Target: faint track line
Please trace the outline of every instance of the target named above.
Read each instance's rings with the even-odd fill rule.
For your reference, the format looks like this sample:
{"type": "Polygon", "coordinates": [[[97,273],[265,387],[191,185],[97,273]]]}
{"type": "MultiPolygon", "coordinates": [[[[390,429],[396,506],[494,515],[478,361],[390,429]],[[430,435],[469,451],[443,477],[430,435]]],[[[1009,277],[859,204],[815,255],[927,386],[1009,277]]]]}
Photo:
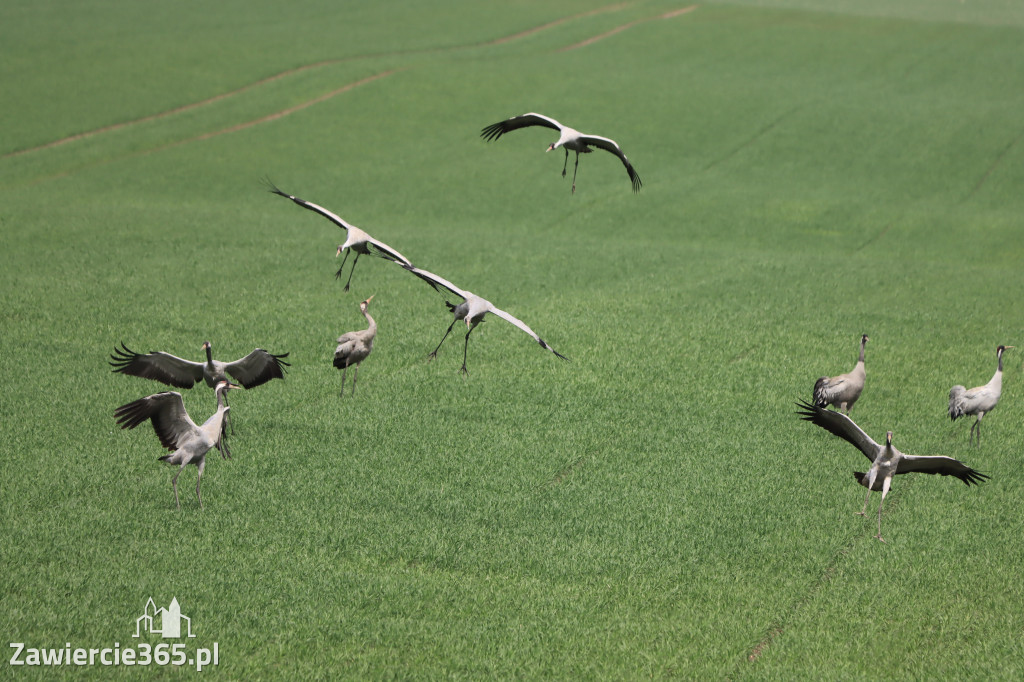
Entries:
{"type": "Polygon", "coordinates": [[[233,90],[199,101],[180,106],[169,110],[149,115],[144,117],[105,126],[73,135],[29,148],[10,152],[0,155],[0,159],[17,156],[48,149],[83,139],[171,116],[212,104],[227,98],[235,96],[262,85],[308,70],[335,63],[341,60],[327,60],[290,69],[254,82],[233,90]]]}
{"type": "Polygon", "coordinates": [[[479,44],[479,46],[489,46],[502,44],[526,37],[569,21],[598,14],[620,10],[628,6],[633,3],[628,2],[624,2],[561,18],[533,28],[525,30],[515,34],[479,44]]]}
{"type": "MultiPolygon", "coordinates": [[[[797,597],[786,611],[784,616],[770,626],[764,636],[745,658],[747,664],[754,664],[772,644],[782,635],[793,620],[831,581],[845,558],[863,538],[862,531],[857,531],[832,557],[817,579],[812,583],[805,593],[797,597]]],[[[883,510],[883,517],[889,517],[899,506],[908,489],[912,486],[912,480],[902,484],[898,498],[895,491],[889,491],[890,504],[883,510]]],[[[737,667],[738,671],[743,664],[742,662],[737,667]]],[[[870,513],[867,518],[871,519],[870,513]]]]}
{"type": "Polygon", "coordinates": [[[703,169],[705,172],[727,161],[740,152],[751,145],[778,126],[784,120],[804,106],[800,105],[787,111],[757,131],[753,136],[741,143],[721,157],[711,162],[703,169]]]}
{"type": "MultiPolygon", "coordinates": [[[[227,134],[250,128],[265,123],[280,119],[363,85],[389,76],[404,69],[392,69],[387,71],[381,72],[350,83],[324,94],[280,111],[269,114],[256,119],[181,140],[172,142],[152,148],[105,160],[85,166],[89,168],[119,160],[156,153],[186,144],[209,139],[220,135],[227,134]]],[[[68,176],[83,169],[79,167],[74,169],[36,179],[27,184],[31,185],[68,176]]]]}
{"type": "Polygon", "coordinates": [[[699,5],[691,5],[689,6],[655,16],[642,19],[638,19],[616,27],[610,30],[574,44],[560,48],[557,52],[563,52],[578,49],[589,45],[626,30],[636,25],[659,19],[668,19],[695,11],[699,5]]]}
{"type": "Polygon", "coordinates": [[[997,156],[996,158],[989,166],[970,192],[962,201],[967,201],[975,196],[999,165],[1010,150],[1015,147],[1024,135],[1024,129],[1011,140],[997,156]]]}
{"type": "Polygon", "coordinates": [[[897,221],[893,220],[888,223],[882,230],[871,237],[860,246],[854,249],[853,253],[860,252],[882,238],[888,233],[895,223],[897,221]]]}

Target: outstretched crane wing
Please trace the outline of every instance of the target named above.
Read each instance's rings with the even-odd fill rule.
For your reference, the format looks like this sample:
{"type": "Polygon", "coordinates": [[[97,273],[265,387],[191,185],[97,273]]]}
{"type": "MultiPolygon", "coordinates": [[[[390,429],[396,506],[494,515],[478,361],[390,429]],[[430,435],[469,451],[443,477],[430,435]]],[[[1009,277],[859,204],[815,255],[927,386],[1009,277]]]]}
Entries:
{"type": "Polygon", "coordinates": [[[613,140],[604,137],[593,135],[582,135],[580,139],[589,146],[598,147],[616,155],[622,162],[626,169],[632,184],[633,191],[638,192],[642,185],[642,181],[632,165],[617,143],[613,140]]]}
{"type": "Polygon", "coordinates": [[[534,340],[538,342],[541,347],[551,352],[563,360],[568,360],[568,358],[553,349],[527,325],[517,318],[505,311],[497,308],[491,305],[489,312],[503,319],[519,328],[530,335],[534,340]]]}
{"type": "Polygon", "coordinates": [[[116,348],[109,364],[115,367],[113,371],[143,378],[155,380],[165,384],[180,388],[190,388],[203,379],[203,371],[204,363],[189,361],[167,353],[158,351],[145,354],[135,353],[122,342],[120,349],[116,348]]]}
{"type": "Polygon", "coordinates": [[[563,127],[559,122],[549,117],[535,113],[529,113],[522,115],[513,117],[485,127],[481,132],[481,136],[489,141],[498,139],[505,133],[525,127],[537,126],[541,126],[561,131],[563,127]]]}
{"type": "Polygon", "coordinates": [[[262,349],[257,348],[245,357],[225,365],[225,371],[233,377],[247,389],[261,385],[275,378],[284,379],[284,367],[291,365],[283,359],[288,357],[288,353],[278,355],[272,354],[262,349]]]}
{"type": "Polygon", "coordinates": [[[802,400],[796,405],[802,409],[796,413],[803,419],[809,421],[854,445],[873,463],[881,447],[848,417],[838,412],[824,409],[802,400]]]}
{"type": "Polygon", "coordinates": [[[199,428],[188,415],[184,407],[181,394],[176,392],[164,392],[148,396],[116,408],[114,414],[118,424],[124,429],[132,429],[147,420],[151,420],[155,431],[163,447],[171,451],[177,450],[187,436],[195,436],[199,434],[199,428]]]}
{"type": "Polygon", "coordinates": [[[939,474],[945,476],[955,476],[969,486],[973,484],[978,484],[991,477],[976,470],[953,458],[945,456],[916,456],[903,454],[898,463],[896,473],[900,474],[914,472],[930,474],[939,474]]]}

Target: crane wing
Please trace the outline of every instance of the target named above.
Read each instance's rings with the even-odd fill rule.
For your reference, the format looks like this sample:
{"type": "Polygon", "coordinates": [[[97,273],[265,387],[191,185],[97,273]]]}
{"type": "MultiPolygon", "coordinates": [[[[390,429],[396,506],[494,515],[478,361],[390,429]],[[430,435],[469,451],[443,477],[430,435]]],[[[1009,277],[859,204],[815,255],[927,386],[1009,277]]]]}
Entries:
{"type": "Polygon", "coordinates": [[[334,223],[339,227],[347,231],[353,226],[349,224],[341,218],[329,210],[311,202],[283,192],[267,179],[267,183],[270,192],[282,196],[291,200],[298,205],[309,210],[319,214],[334,223]]]}
{"type": "Polygon", "coordinates": [[[530,335],[534,340],[538,342],[541,347],[551,352],[563,360],[568,360],[568,358],[553,349],[527,325],[520,320],[509,313],[491,305],[489,312],[509,322],[530,335]]]}
{"type": "Polygon", "coordinates": [[[374,238],[368,236],[367,241],[367,248],[369,252],[376,256],[386,259],[394,261],[400,264],[411,265],[410,261],[396,250],[380,241],[374,238]]]}
{"type": "Polygon", "coordinates": [[[626,169],[632,184],[633,191],[638,192],[642,185],[642,181],[632,165],[617,143],[613,140],[604,137],[593,135],[582,135],[580,139],[589,146],[598,147],[614,154],[619,157],[626,169]]]}
{"type": "Polygon", "coordinates": [[[190,388],[203,379],[204,363],[189,361],[164,352],[151,352],[147,354],[135,353],[122,342],[120,349],[116,348],[109,364],[115,367],[113,371],[143,378],[155,380],[165,384],[180,388],[190,388]]]}
{"type": "Polygon", "coordinates": [[[829,431],[833,434],[842,438],[856,447],[873,462],[881,446],[869,436],[848,417],[838,412],[824,409],[802,400],[796,405],[802,409],[797,413],[801,418],[829,431]]]}
{"type": "Polygon", "coordinates": [[[437,275],[411,265],[403,265],[404,268],[426,282],[437,291],[443,295],[446,295],[446,291],[465,300],[470,296],[469,292],[462,290],[447,280],[437,275]]]}
{"type": "Polygon", "coordinates": [[[901,474],[913,472],[932,474],[939,474],[945,476],[955,476],[969,486],[973,484],[978,484],[991,477],[976,470],[953,458],[945,456],[914,456],[903,454],[898,463],[896,473],[901,474]]]}
{"type": "Polygon", "coordinates": [[[498,139],[505,133],[525,127],[541,126],[561,131],[563,127],[559,122],[549,117],[535,113],[528,113],[523,115],[513,117],[485,127],[481,132],[481,136],[490,141],[498,139]]]}
{"type": "Polygon", "coordinates": [[[113,414],[122,429],[132,429],[147,420],[151,420],[155,431],[163,447],[172,451],[177,450],[186,437],[199,435],[199,428],[189,416],[185,410],[180,393],[168,391],[148,396],[116,408],[113,414]]]}
{"type": "Polygon", "coordinates": [[[261,385],[275,378],[284,379],[284,366],[291,366],[284,360],[289,354],[274,355],[262,349],[257,348],[245,357],[225,365],[225,371],[234,378],[247,389],[261,385]]]}

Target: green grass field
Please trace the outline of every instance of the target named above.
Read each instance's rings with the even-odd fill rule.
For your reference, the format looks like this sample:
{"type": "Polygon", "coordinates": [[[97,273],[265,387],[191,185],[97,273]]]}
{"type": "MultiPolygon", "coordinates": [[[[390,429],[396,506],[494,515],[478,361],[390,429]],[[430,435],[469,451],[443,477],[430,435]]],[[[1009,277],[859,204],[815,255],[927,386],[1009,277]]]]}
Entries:
{"type": "MultiPolygon", "coordinates": [[[[219,664],[203,672],[230,679],[311,678],[733,679],[1012,678],[1024,677],[1024,608],[1021,456],[1024,349],[1019,302],[1024,294],[1024,9],[1000,0],[699,2],[668,1],[363,4],[15,2],[0,6],[0,341],[0,506],[0,634],[35,648],[139,646],[134,624],[149,596],[162,606],[176,596],[198,635],[187,647],[219,646],[219,664]],[[232,395],[233,460],[210,454],[198,509],[194,467],[182,474],[179,512],[152,428],[117,429],[113,408],[166,387],[109,372],[108,355],[118,343],[199,359],[204,339],[227,361],[262,346],[293,361],[286,380],[232,395]],[[882,545],[851,472],[868,464],[852,447],[794,415],[818,377],[852,369],[861,333],[868,333],[867,386],[851,416],[878,441],[891,428],[902,451],[958,457],[992,477],[978,489],[935,476],[899,477],[886,501],[882,545]],[[471,336],[468,378],[458,374],[463,334],[454,332],[433,363],[425,360],[451,320],[439,297],[415,277],[380,259],[362,258],[349,293],[333,277],[341,230],[265,190],[261,178],[332,210],[432,270],[519,316],[572,362],[562,362],[493,316],[471,336]],[[532,110],[619,141],[645,182],[635,196],[620,162],[603,151],[583,157],[573,196],[550,130],[521,130],[488,144],[478,137],[484,125],[532,110]],[[998,343],[1009,344],[1002,402],[985,421],[981,448],[968,447],[969,420],[949,422],[948,388],[987,382],[998,343]],[[353,398],[339,399],[340,373],[330,365],[336,335],[365,326],[357,304],[369,295],[380,332],[353,398]]],[[[110,667],[12,667],[4,675],[110,677],[110,667]]],[[[207,387],[182,392],[191,415],[204,420],[215,408],[207,387]]],[[[176,670],[118,667],[116,675],[147,677],[176,670]]]]}

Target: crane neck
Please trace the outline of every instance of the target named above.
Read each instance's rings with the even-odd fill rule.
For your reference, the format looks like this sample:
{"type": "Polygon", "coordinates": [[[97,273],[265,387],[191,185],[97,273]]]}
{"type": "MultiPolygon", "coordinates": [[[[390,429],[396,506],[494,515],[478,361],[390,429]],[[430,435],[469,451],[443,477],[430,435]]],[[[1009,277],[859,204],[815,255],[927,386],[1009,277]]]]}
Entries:
{"type": "Polygon", "coordinates": [[[207,362],[207,366],[212,369],[213,368],[212,349],[208,344],[205,349],[206,353],[207,362]]]}
{"type": "Polygon", "coordinates": [[[375,336],[377,332],[377,325],[375,321],[367,311],[363,310],[363,314],[367,321],[368,325],[367,331],[371,332],[371,335],[375,336]]]}
{"type": "Polygon", "coordinates": [[[997,353],[997,357],[998,361],[997,366],[997,374],[1002,373],[1003,369],[1003,362],[1002,353],[997,353]]]}
{"type": "Polygon", "coordinates": [[[865,359],[865,354],[866,342],[862,340],[860,347],[860,351],[858,359],[858,363],[864,363],[865,359]]]}

